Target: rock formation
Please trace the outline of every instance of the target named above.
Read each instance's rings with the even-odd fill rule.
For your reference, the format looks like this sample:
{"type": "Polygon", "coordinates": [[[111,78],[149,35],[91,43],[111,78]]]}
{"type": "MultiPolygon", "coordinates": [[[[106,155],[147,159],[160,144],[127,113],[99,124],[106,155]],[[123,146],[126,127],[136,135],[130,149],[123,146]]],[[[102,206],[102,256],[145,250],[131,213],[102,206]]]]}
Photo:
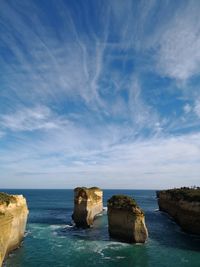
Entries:
{"type": "Polygon", "coordinates": [[[188,188],[179,188],[181,189],[176,189],[157,191],[158,202],[159,208],[162,211],[166,212],[180,225],[183,230],[189,233],[198,234],[200,234],[200,189],[198,188],[194,189],[188,188]]]}
{"type": "Polygon", "coordinates": [[[101,213],[103,209],[103,202],[102,197],[103,199],[103,194],[102,190],[96,187],[89,188],[83,187],[78,187],[74,189],[74,211],[72,217],[77,227],[89,227],[93,224],[94,218],[97,214],[101,213]]]}
{"type": "Polygon", "coordinates": [[[2,266],[2,263],[6,255],[11,251],[17,248],[22,240],[24,236],[25,229],[27,220],[28,212],[26,201],[26,200],[23,196],[19,195],[9,195],[4,193],[0,193],[0,266],[2,266]]]}
{"type": "Polygon", "coordinates": [[[134,199],[130,197],[123,195],[113,195],[108,201],[108,219],[109,233],[111,237],[116,238],[123,241],[131,243],[144,243],[148,236],[148,232],[145,223],[145,219],[144,212],[139,208],[134,199]]]}

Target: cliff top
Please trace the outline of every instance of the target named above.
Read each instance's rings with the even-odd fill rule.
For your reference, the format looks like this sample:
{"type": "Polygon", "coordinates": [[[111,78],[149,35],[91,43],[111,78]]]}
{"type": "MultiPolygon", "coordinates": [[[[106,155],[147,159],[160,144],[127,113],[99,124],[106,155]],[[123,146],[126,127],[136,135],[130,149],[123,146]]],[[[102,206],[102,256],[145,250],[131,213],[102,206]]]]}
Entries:
{"type": "Polygon", "coordinates": [[[142,211],[138,206],[135,200],[129,196],[123,195],[115,195],[111,197],[108,201],[108,203],[107,201],[109,207],[112,207],[118,209],[132,210],[136,208],[140,209],[141,211],[142,213],[142,211]]]}
{"type": "Polygon", "coordinates": [[[0,206],[2,204],[6,204],[7,206],[11,203],[15,203],[16,201],[16,200],[15,196],[7,194],[7,193],[0,192],[0,206]]]}
{"type": "Polygon", "coordinates": [[[81,198],[86,200],[91,199],[94,201],[98,201],[97,202],[101,200],[102,198],[103,192],[100,188],[96,187],[87,188],[85,187],[78,187],[74,189],[75,195],[75,203],[79,198],[80,196],[81,198]]]}
{"type": "Polygon", "coordinates": [[[183,200],[191,202],[200,202],[200,187],[195,188],[181,187],[183,188],[179,188],[164,190],[158,191],[157,195],[159,196],[160,192],[162,195],[162,193],[166,194],[170,194],[171,197],[176,200],[183,200]]]}
{"type": "Polygon", "coordinates": [[[77,187],[73,190],[76,191],[84,190],[87,191],[102,191],[100,188],[96,187],[86,188],[88,187],[77,187]]]}

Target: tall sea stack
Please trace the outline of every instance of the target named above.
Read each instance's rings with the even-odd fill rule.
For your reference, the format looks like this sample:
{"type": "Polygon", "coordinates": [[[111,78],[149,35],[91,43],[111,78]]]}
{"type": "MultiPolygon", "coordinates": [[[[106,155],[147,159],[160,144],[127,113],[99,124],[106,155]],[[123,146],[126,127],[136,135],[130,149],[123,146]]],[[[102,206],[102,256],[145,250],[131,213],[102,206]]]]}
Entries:
{"type": "Polygon", "coordinates": [[[26,200],[22,195],[9,195],[4,193],[0,193],[0,266],[2,266],[3,261],[6,255],[10,252],[18,247],[23,239],[27,221],[28,211],[26,200]]]}
{"type": "Polygon", "coordinates": [[[77,227],[82,227],[84,228],[89,227],[93,224],[94,218],[97,214],[101,213],[103,209],[103,191],[100,189],[96,187],[87,188],[85,187],[78,187],[74,189],[74,211],[72,217],[77,227]]]}
{"type": "Polygon", "coordinates": [[[145,223],[145,218],[144,213],[138,206],[134,199],[128,196],[124,195],[113,195],[108,201],[108,219],[109,233],[111,237],[130,243],[144,243],[148,236],[148,232],[145,223]]]}

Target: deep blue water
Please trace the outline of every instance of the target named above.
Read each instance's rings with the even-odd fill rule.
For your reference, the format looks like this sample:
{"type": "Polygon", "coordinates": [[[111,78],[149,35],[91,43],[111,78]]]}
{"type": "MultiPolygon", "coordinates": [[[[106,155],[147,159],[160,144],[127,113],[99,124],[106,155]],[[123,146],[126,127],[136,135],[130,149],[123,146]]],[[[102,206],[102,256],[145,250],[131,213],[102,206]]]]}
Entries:
{"type": "Polygon", "coordinates": [[[105,210],[103,215],[96,218],[93,228],[84,230],[78,229],[71,227],[71,216],[73,209],[73,190],[1,190],[13,194],[22,194],[26,197],[30,211],[27,228],[26,236],[22,245],[19,249],[10,254],[5,263],[5,267],[87,267],[96,266],[115,267],[119,266],[144,267],[200,267],[200,237],[183,233],[180,229],[166,214],[156,211],[158,208],[154,190],[104,190],[104,206],[106,206],[106,200],[114,194],[122,193],[134,197],[146,214],[146,222],[149,232],[149,238],[147,243],[143,245],[131,244],[125,244],[109,238],[107,228],[107,216],[105,210]]]}

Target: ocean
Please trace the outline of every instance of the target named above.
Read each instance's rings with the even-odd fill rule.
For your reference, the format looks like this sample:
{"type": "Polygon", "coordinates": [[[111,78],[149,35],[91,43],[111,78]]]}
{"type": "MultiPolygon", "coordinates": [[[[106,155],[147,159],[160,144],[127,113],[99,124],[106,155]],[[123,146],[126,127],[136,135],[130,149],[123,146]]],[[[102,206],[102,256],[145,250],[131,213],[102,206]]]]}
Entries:
{"type": "Polygon", "coordinates": [[[114,194],[126,194],[135,198],[140,207],[145,211],[146,219],[146,223],[149,233],[149,237],[147,243],[143,244],[130,244],[122,243],[110,238],[108,234],[107,219],[106,210],[96,219],[93,227],[89,229],[78,229],[72,226],[71,221],[71,217],[73,209],[73,190],[0,190],[13,194],[23,194],[27,200],[30,213],[28,221],[26,235],[21,247],[9,255],[4,264],[5,267],[90,267],[94,266],[115,267],[121,266],[126,267],[200,267],[200,237],[193,235],[185,234],[166,214],[159,211],[154,190],[104,190],[104,205],[106,208],[106,200],[114,194]]]}

